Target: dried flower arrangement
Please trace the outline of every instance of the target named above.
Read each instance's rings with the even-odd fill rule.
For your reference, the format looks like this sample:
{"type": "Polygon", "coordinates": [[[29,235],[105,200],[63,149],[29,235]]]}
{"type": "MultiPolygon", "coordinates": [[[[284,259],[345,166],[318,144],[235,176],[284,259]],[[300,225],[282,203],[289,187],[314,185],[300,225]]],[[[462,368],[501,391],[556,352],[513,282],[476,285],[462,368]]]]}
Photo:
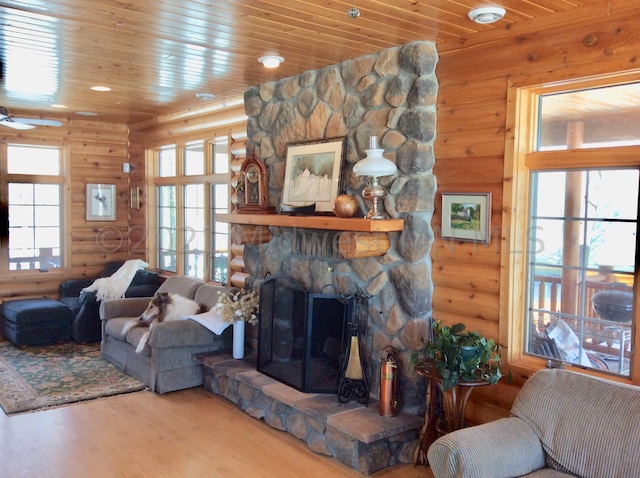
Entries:
{"type": "Polygon", "coordinates": [[[224,322],[245,321],[252,325],[256,325],[258,321],[259,299],[258,291],[254,290],[247,291],[244,289],[238,289],[228,292],[218,291],[218,301],[216,307],[222,311],[224,322]]]}

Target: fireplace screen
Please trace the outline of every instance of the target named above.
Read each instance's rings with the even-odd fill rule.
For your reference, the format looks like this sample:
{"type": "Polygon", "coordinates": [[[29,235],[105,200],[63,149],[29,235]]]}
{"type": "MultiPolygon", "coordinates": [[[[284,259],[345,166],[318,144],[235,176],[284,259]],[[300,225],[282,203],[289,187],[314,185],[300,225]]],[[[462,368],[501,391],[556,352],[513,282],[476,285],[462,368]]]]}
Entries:
{"type": "Polygon", "coordinates": [[[324,393],[337,393],[341,359],[348,345],[348,321],[353,312],[354,300],[338,294],[306,293],[295,281],[276,277],[263,282],[260,294],[260,312],[257,369],[261,372],[303,392],[324,393]]]}

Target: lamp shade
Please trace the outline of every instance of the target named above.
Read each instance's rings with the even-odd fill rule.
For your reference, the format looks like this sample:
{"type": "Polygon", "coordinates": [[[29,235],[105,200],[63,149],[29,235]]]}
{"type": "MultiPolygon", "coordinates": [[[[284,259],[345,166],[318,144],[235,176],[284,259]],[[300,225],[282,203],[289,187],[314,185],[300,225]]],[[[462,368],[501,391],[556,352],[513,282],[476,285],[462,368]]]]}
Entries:
{"type": "Polygon", "coordinates": [[[353,173],[358,176],[380,177],[393,175],[397,169],[396,165],[391,161],[383,157],[384,149],[377,149],[377,138],[373,135],[370,139],[370,143],[371,149],[366,149],[367,156],[356,163],[353,169],[353,173]]]}

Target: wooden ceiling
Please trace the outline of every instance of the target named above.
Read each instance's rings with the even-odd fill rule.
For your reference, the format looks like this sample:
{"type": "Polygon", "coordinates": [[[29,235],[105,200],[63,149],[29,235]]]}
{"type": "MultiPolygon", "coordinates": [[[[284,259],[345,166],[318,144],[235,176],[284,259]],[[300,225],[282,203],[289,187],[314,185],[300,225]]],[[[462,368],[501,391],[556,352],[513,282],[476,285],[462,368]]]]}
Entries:
{"type": "Polygon", "coordinates": [[[579,8],[594,0],[496,0],[489,3],[504,7],[507,12],[505,18],[491,25],[478,25],[466,16],[472,8],[488,5],[482,0],[187,0],[0,0],[0,56],[4,66],[0,102],[13,114],[55,116],[54,104],[65,105],[64,116],[93,111],[101,121],[134,123],[162,115],[237,101],[249,87],[313,70],[417,40],[430,40],[452,49],[476,35],[507,28],[513,24],[579,8]],[[256,59],[266,54],[276,54],[285,58],[285,62],[276,70],[265,69],[256,59]],[[216,98],[210,103],[195,97],[200,92],[216,94],[216,98]],[[111,91],[98,93],[89,89],[96,85],[109,86],[111,91]],[[351,18],[346,12],[355,6],[360,12],[359,18],[351,18]]]}

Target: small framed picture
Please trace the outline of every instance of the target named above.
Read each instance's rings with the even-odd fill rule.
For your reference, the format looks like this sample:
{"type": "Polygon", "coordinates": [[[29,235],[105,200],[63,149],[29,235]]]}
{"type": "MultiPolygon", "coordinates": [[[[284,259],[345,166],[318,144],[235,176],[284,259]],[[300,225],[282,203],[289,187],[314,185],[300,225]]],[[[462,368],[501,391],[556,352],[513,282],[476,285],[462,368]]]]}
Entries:
{"type": "Polygon", "coordinates": [[[116,186],[105,184],[86,184],[86,221],[115,221],[116,217],[116,186]]]}
{"type": "Polygon", "coordinates": [[[333,138],[324,141],[288,144],[284,183],[282,195],[282,202],[283,206],[300,207],[309,206],[315,204],[315,212],[333,212],[333,204],[341,189],[342,169],[345,153],[346,138],[333,138]]]}
{"type": "Polygon", "coordinates": [[[491,215],[491,193],[448,193],[442,192],[442,227],[441,236],[445,238],[489,244],[491,239],[490,221],[491,215]]]}

